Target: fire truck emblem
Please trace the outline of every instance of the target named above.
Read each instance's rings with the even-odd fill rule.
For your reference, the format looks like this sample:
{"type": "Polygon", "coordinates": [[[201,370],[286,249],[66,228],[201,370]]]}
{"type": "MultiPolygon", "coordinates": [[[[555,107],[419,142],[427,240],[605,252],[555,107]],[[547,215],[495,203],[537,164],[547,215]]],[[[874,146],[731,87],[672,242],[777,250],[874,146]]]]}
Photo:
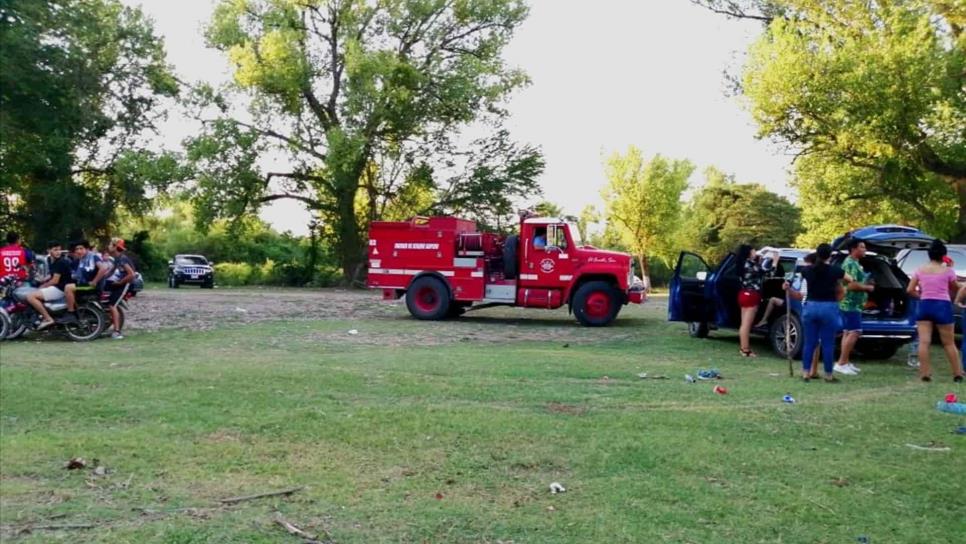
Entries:
{"type": "Polygon", "coordinates": [[[541,270],[545,273],[552,273],[555,267],[555,263],[554,260],[548,258],[541,261],[540,266],[541,270]]]}

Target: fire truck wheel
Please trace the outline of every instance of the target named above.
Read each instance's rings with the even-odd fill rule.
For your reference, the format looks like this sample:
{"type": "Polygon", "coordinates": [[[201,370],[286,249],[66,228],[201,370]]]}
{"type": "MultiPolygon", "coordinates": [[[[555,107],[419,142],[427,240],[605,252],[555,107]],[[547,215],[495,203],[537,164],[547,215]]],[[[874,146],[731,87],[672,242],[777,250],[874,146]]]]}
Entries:
{"type": "Polygon", "coordinates": [[[518,267],[517,263],[519,240],[519,236],[515,235],[510,235],[504,243],[503,256],[504,277],[507,279],[515,279],[518,274],[518,267]]]}
{"type": "Polygon", "coordinates": [[[449,315],[451,303],[447,287],[437,277],[425,276],[414,281],[408,289],[406,299],[407,307],[411,315],[421,320],[443,320],[449,315]]]}
{"type": "Polygon", "coordinates": [[[611,284],[603,281],[591,281],[579,287],[573,298],[573,312],[577,319],[582,325],[596,327],[608,325],[615,319],[621,307],[620,294],[611,284]]]}

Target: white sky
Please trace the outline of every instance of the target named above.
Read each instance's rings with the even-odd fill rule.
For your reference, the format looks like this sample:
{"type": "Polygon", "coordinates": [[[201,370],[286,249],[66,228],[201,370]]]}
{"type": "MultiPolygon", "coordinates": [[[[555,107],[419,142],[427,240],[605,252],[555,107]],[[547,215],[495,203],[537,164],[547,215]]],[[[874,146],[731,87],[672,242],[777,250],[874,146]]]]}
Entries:
{"type": "MultiPolygon", "coordinates": [[[[738,98],[726,98],[723,71],[739,67],[747,47],[761,31],[758,23],[729,20],[692,5],[688,0],[530,0],[531,15],[518,31],[505,56],[510,64],[527,70],[533,85],[515,94],[509,104],[511,133],[516,140],[542,146],[547,166],[541,181],[547,199],[562,205],[567,212],[577,214],[586,204],[600,204],[600,189],[604,186],[603,158],[634,144],[650,155],[656,153],[675,158],[689,158],[699,166],[692,183],[701,183],[700,171],[712,164],[746,182],[759,182],[782,194],[793,196],[785,184],[790,158],[773,145],[754,139],[754,124],[738,98]]],[[[229,66],[219,52],[205,48],[201,30],[212,12],[215,0],[123,0],[130,5],[141,5],[165,38],[169,61],[185,81],[221,82],[230,78],[229,66]]],[[[280,230],[305,233],[308,215],[299,204],[282,201],[264,210],[261,216],[280,230]]],[[[164,129],[164,140],[173,147],[196,128],[174,115],[164,129]]]]}

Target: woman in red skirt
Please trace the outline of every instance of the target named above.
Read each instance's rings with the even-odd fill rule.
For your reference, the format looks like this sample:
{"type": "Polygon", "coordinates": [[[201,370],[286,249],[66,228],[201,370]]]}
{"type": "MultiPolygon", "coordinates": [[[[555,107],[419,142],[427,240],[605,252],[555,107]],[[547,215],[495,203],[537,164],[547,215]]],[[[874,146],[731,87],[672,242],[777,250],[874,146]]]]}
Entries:
{"type": "Polygon", "coordinates": [[[757,357],[750,347],[750,335],[762,298],[762,286],[765,276],[771,274],[776,270],[780,256],[778,252],[774,251],[769,260],[763,260],[750,245],[744,244],[736,249],[737,262],[740,284],[738,299],[741,315],[741,324],[739,330],[740,352],[743,357],[757,357]]]}

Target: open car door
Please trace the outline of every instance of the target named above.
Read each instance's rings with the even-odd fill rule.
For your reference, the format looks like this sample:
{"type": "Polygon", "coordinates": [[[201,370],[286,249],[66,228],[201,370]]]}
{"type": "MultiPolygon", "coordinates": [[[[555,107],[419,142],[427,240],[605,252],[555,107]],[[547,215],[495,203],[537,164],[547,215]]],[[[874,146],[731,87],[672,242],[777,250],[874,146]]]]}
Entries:
{"type": "Polygon", "coordinates": [[[670,283],[668,314],[668,321],[682,321],[696,323],[707,323],[713,315],[713,304],[706,298],[705,289],[707,279],[710,274],[710,268],[700,256],[689,252],[681,252],[670,283]]]}

